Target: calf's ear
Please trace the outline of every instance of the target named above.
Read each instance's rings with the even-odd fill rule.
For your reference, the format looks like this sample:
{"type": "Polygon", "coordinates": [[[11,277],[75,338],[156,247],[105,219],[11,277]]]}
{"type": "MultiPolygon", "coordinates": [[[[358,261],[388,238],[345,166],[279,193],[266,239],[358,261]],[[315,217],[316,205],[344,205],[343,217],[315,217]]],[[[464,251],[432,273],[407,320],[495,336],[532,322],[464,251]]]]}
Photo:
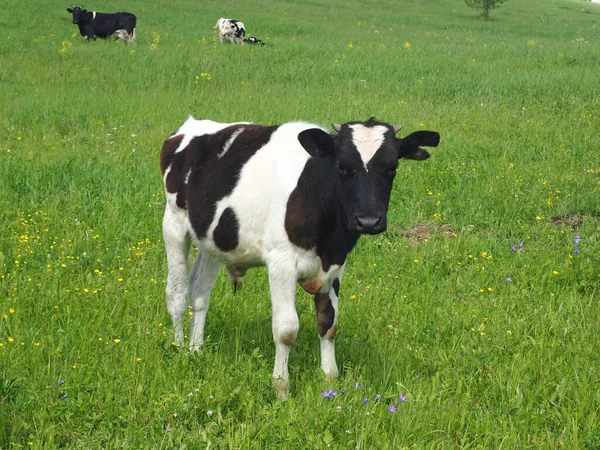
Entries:
{"type": "Polygon", "coordinates": [[[313,128],[302,131],[298,136],[298,140],[304,149],[313,157],[333,157],[335,153],[335,142],[332,136],[320,129],[316,128],[313,128]]]}
{"type": "Polygon", "coordinates": [[[67,10],[70,14],[71,13],[74,11],[70,8],[67,8],[67,10]]]}
{"type": "Polygon", "coordinates": [[[417,160],[424,160],[430,157],[430,154],[419,146],[436,147],[440,141],[440,137],[439,133],[431,131],[417,131],[399,140],[400,144],[398,154],[399,159],[402,158],[417,160]]]}

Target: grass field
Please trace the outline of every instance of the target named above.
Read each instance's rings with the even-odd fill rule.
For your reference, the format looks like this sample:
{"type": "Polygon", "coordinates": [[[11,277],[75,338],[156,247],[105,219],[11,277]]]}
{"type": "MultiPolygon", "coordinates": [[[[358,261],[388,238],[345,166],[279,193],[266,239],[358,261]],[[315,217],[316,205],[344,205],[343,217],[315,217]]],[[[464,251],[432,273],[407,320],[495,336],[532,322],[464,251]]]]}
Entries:
{"type": "Polygon", "coordinates": [[[26,5],[4,2],[0,17],[0,448],[166,448],[396,448],[565,448],[600,449],[600,6],[577,0],[511,0],[492,12],[492,20],[485,22],[460,0],[346,1],[109,1],[84,6],[108,12],[126,9],[138,15],[137,44],[82,40],[63,2],[33,0],[26,5]],[[403,134],[424,128],[441,132],[442,142],[426,163],[401,162],[390,207],[388,232],[361,240],[350,257],[341,290],[337,353],[340,378],[328,383],[319,369],[319,347],[312,298],[299,289],[297,303],[301,329],[290,358],[291,399],[284,403],[275,402],[270,379],[274,355],[266,271],[250,271],[236,296],[223,274],[215,284],[203,352],[189,357],[172,345],[172,328],[164,294],[166,266],[161,230],[164,196],[158,161],[161,142],[189,116],[229,122],[245,120],[269,124],[301,119],[323,124],[370,118],[404,124],[403,134]],[[220,45],[211,27],[220,16],[243,20],[248,33],[270,44],[262,47],[220,45]]]}

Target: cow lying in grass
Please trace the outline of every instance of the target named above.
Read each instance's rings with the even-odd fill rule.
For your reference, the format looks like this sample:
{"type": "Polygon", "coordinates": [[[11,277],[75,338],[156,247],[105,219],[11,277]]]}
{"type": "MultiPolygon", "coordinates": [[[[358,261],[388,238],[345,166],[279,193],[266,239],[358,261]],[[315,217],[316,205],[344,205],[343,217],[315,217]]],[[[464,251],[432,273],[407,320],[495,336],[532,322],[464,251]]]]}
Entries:
{"type": "Polygon", "coordinates": [[[338,295],[346,258],[361,234],[383,233],[387,225],[386,215],[399,159],[425,160],[431,155],[419,146],[438,146],[440,134],[430,131],[417,131],[402,139],[394,136],[402,128],[373,120],[333,125],[338,134],[331,135],[317,125],[297,122],[276,126],[266,126],[247,123],[220,123],[189,118],[180,129],[165,140],[161,154],[161,168],[166,189],[167,202],[163,223],[168,266],[167,293],[168,308],[173,320],[176,345],[184,346],[183,317],[187,310],[186,295],[192,312],[189,351],[198,351],[203,342],[205,321],[212,288],[222,265],[226,266],[230,277],[236,284],[250,267],[267,266],[272,306],[272,328],[276,349],[273,377],[277,397],[286,399],[289,392],[288,356],[299,329],[299,321],[295,306],[296,282],[314,296],[321,347],[321,368],[329,378],[337,377],[334,342],[338,317],[338,295]],[[192,238],[200,251],[187,278],[187,260],[192,238]]]}

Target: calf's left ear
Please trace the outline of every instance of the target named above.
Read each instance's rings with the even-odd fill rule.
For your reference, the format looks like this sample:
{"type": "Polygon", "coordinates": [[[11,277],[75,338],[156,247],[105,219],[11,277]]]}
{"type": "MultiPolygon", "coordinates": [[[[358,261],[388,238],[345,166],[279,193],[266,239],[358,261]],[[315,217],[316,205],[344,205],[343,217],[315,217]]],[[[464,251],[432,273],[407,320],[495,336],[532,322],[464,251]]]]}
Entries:
{"type": "Polygon", "coordinates": [[[417,160],[424,160],[430,157],[430,154],[425,150],[419,147],[421,146],[434,147],[438,146],[440,139],[439,133],[431,131],[417,131],[404,138],[399,139],[399,146],[398,155],[399,159],[402,158],[417,160]]]}
{"type": "Polygon", "coordinates": [[[335,143],[333,137],[324,131],[317,128],[312,128],[300,132],[298,136],[298,140],[304,149],[313,157],[326,157],[330,156],[333,157],[335,153],[335,143]]]}

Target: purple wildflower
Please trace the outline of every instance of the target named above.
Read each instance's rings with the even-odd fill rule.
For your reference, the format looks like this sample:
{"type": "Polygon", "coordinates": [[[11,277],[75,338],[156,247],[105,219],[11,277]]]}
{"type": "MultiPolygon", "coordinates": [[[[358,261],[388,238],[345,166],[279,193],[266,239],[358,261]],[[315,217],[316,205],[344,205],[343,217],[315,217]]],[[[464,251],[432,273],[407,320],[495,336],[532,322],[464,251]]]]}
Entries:
{"type": "Polygon", "coordinates": [[[523,242],[519,242],[518,247],[520,249],[524,248],[524,246],[523,242]]]}
{"type": "Polygon", "coordinates": [[[407,400],[406,396],[405,396],[401,394],[399,398],[399,402],[402,403],[407,402],[407,400]]]}
{"type": "Polygon", "coordinates": [[[378,394],[377,394],[375,398],[375,401],[379,401],[382,397],[382,395],[378,394]]]}
{"type": "Polygon", "coordinates": [[[576,235],[573,240],[574,243],[577,244],[580,242],[581,238],[579,235],[576,235]]]}
{"type": "Polygon", "coordinates": [[[62,385],[67,381],[65,380],[60,380],[58,384],[61,385],[62,385]]]}
{"type": "Polygon", "coordinates": [[[580,251],[577,246],[574,250],[574,253],[579,254],[580,252],[580,251]]]}
{"type": "Polygon", "coordinates": [[[364,398],[363,399],[362,403],[363,405],[366,404],[368,402],[368,398],[366,397],[364,398]]]}
{"type": "Polygon", "coordinates": [[[512,252],[516,252],[516,248],[513,244],[513,246],[511,246],[511,250],[512,252]]]}
{"type": "Polygon", "coordinates": [[[354,387],[356,388],[354,389],[359,389],[357,388],[361,387],[361,384],[358,382],[356,382],[354,387]]]}
{"type": "Polygon", "coordinates": [[[65,400],[67,397],[67,393],[65,393],[61,396],[61,400],[65,400]]]}
{"type": "Polygon", "coordinates": [[[338,395],[337,394],[335,391],[331,390],[327,391],[322,392],[323,398],[332,398],[338,395]]]}
{"type": "Polygon", "coordinates": [[[512,282],[512,278],[508,277],[505,277],[505,282],[512,282]]]}
{"type": "Polygon", "coordinates": [[[389,405],[388,406],[388,410],[392,413],[396,413],[397,411],[397,409],[395,405],[391,404],[389,405]]]}

